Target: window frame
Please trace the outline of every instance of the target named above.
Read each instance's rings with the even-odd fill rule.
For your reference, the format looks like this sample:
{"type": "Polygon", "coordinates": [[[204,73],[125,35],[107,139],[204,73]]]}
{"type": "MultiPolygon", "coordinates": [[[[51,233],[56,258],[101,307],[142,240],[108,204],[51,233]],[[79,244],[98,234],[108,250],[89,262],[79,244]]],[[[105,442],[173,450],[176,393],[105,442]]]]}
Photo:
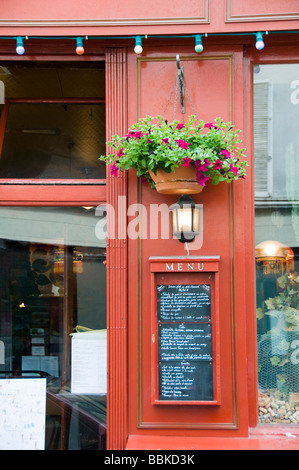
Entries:
{"type": "MultiPolygon", "coordinates": [[[[299,55],[298,50],[294,47],[270,47],[265,50],[262,55],[257,51],[253,49],[246,55],[244,63],[246,72],[244,76],[244,89],[248,86],[251,91],[248,95],[244,97],[244,106],[251,110],[247,117],[247,135],[249,139],[248,151],[251,156],[251,166],[254,167],[254,75],[254,67],[261,65],[276,65],[299,64],[299,55]]],[[[251,417],[251,424],[250,433],[254,436],[266,436],[270,434],[277,436],[281,435],[282,426],[284,434],[291,433],[298,433],[298,425],[290,424],[264,424],[259,421],[258,410],[258,400],[255,405],[253,403],[249,405],[251,411],[250,416],[255,416],[255,422],[251,417]]],[[[251,177],[252,181],[250,194],[247,194],[251,201],[251,208],[248,223],[252,226],[250,238],[253,242],[252,244],[251,259],[247,258],[251,266],[251,270],[248,274],[255,282],[256,276],[255,249],[255,238],[254,234],[255,228],[255,206],[261,204],[263,198],[256,197],[254,190],[254,170],[251,170],[251,177]]],[[[251,388],[257,397],[259,384],[257,378],[258,370],[257,347],[257,324],[254,330],[249,333],[254,335],[254,341],[253,345],[255,349],[254,353],[256,357],[254,366],[256,377],[255,390],[251,388]]],[[[248,295],[249,308],[253,308],[253,311],[256,316],[256,285],[250,291],[252,294],[251,301],[248,295]]],[[[275,206],[275,201],[269,199],[269,203],[275,206]]]]}
{"type": "MultiPolygon", "coordinates": [[[[67,179],[17,179],[9,178],[7,179],[0,179],[0,206],[5,205],[9,206],[14,205],[24,206],[33,205],[39,206],[44,205],[79,206],[83,205],[94,206],[106,202],[106,193],[107,179],[86,180],[67,179]]],[[[4,137],[7,118],[10,104],[15,103],[88,103],[106,104],[106,98],[15,98],[6,98],[4,108],[0,120],[0,153],[1,151],[4,137]]],[[[74,63],[78,62],[78,58],[72,55],[47,55],[37,54],[33,56],[22,57],[22,63],[30,65],[32,62],[43,64],[56,62],[58,63],[65,62],[71,67],[74,63]]],[[[91,63],[100,61],[104,63],[106,68],[106,61],[104,49],[100,55],[99,53],[89,56],[83,56],[80,61],[91,63]]],[[[1,56],[2,61],[14,63],[20,61],[20,58],[15,56],[1,56]]]]}

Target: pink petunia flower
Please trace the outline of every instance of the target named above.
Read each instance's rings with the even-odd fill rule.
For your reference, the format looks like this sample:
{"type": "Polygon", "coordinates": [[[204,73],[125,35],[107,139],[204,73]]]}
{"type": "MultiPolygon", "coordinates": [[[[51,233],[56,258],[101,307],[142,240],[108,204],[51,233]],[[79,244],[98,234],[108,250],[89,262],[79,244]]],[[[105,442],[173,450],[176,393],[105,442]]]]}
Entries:
{"type": "Polygon", "coordinates": [[[226,158],[230,158],[231,156],[230,152],[226,149],[223,149],[220,154],[224,156],[226,158]]]}
{"type": "Polygon", "coordinates": [[[169,139],[167,138],[163,138],[162,141],[162,143],[169,144],[169,139]]]}
{"type": "Polygon", "coordinates": [[[210,164],[210,161],[207,159],[206,158],[203,164],[200,161],[200,160],[195,161],[195,165],[198,171],[207,171],[210,164]]]}
{"type": "Polygon", "coordinates": [[[182,123],[178,123],[176,127],[176,129],[180,130],[181,129],[185,127],[186,126],[182,123]]]}
{"type": "Polygon", "coordinates": [[[191,144],[186,142],[182,139],[178,139],[177,141],[176,139],[176,143],[180,146],[179,147],[183,149],[188,149],[190,145],[191,144]]]}
{"type": "Polygon", "coordinates": [[[206,123],[204,126],[204,128],[210,128],[208,129],[215,128],[216,130],[217,126],[216,126],[212,123],[206,123]]]}
{"type": "Polygon", "coordinates": [[[136,140],[142,137],[143,135],[142,131],[129,131],[129,133],[125,136],[127,140],[130,138],[135,138],[135,140],[136,140]]]}
{"type": "Polygon", "coordinates": [[[112,177],[113,176],[117,176],[118,172],[118,168],[114,162],[111,166],[110,164],[110,169],[112,177]]]}
{"type": "Polygon", "coordinates": [[[124,154],[124,149],[122,148],[118,151],[117,156],[120,157],[124,154]]]}
{"type": "Polygon", "coordinates": [[[187,156],[183,158],[182,161],[182,166],[189,167],[191,160],[188,156],[187,156]]]}
{"type": "Polygon", "coordinates": [[[213,164],[213,166],[214,170],[218,170],[222,169],[223,164],[218,158],[213,164]]]}
{"type": "Polygon", "coordinates": [[[209,177],[204,175],[201,171],[197,171],[196,178],[198,182],[201,186],[205,186],[207,181],[209,180],[209,177]]]}
{"type": "Polygon", "coordinates": [[[238,168],[233,166],[233,164],[230,164],[230,171],[231,171],[233,172],[236,177],[238,173],[238,168]]]}

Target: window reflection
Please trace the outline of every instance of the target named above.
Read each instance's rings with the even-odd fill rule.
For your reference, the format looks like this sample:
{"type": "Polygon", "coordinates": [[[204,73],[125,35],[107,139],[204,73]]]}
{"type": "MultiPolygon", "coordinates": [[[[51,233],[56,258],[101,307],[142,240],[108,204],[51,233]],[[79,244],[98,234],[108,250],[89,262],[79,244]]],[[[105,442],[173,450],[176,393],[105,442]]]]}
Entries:
{"type": "Polygon", "coordinates": [[[105,107],[98,104],[42,103],[15,103],[9,105],[8,113],[3,144],[1,149],[0,172],[0,178],[24,178],[59,179],[63,178],[70,179],[105,179],[105,165],[97,159],[103,152],[105,142],[104,137],[105,107]]]}
{"type": "Polygon", "coordinates": [[[257,317],[259,392],[259,415],[261,423],[299,424],[298,406],[299,402],[299,191],[298,187],[299,167],[298,113],[299,109],[299,64],[275,64],[255,66],[254,81],[254,135],[255,177],[255,226],[257,317]]]}
{"type": "Polygon", "coordinates": [[[81,208],[0,208],[0,338],[3,349],[0,364],[0,377],[47,377],[46,449],[92,449],[105,448],[106,420],[106,296],[105,240],[97,239],[95,227],[100,218],[95,217],[95,211],[81,208]]]}

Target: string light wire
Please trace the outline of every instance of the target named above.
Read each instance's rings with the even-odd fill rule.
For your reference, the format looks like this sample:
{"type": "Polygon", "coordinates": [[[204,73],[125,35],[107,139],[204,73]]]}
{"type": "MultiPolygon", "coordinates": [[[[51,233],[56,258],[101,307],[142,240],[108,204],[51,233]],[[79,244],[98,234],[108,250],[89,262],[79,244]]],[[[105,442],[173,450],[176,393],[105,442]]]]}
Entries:
{"type": "MultiPolygon", "coordinates": [[[[239,32],[235,33],[210,33],[186,35],[145,35],[123,36],[85,36],[85,39],[104,40],[126,40],[131,39],[135,40],[135,45],[134,49],[137,55],[142,52],[142,40],[149,38],[159,38],[168,39],[176,38],[180,39],[193,38],[195,42],[194,50],[200,54],[203,50],[202,37],[224,37],[253,36],[257,39],[255,45],[258,50],[262,50],[264,46],[263,35],[278,34],[298,34],[299,30],[274,30],[272,31],[245,32],[243,33],[239,32]]],[[[0,36],[0,40],[9,40],[14,39],[17,43],[16,52],[20,55],[24,54],[25,50],[23,43],[23,39],[53,40],[71,40],[75,42],[76,46],[75,50],[77,54],[82,55],[84,52],[83,41],[81,37],[61,36],[0,36]]]]}

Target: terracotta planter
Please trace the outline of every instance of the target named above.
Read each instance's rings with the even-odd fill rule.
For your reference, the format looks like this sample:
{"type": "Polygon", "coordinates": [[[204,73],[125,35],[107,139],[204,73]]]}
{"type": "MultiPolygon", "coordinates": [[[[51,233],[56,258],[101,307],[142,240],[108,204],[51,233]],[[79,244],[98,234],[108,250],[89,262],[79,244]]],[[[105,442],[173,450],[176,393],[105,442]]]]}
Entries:
{"type": "Polygon", "coordinates": [[[196,180],[196,168],[192,166],[188,167],[181,166],[171,173],[167,173],[162,170],[158,169],[156,176],[153,172],[149,172],[155,184],[155,187],[158,192],[162,194],[174,194],[178,195],[187,194],[196,194],[201,192],[203,188],[196,180]]]}

